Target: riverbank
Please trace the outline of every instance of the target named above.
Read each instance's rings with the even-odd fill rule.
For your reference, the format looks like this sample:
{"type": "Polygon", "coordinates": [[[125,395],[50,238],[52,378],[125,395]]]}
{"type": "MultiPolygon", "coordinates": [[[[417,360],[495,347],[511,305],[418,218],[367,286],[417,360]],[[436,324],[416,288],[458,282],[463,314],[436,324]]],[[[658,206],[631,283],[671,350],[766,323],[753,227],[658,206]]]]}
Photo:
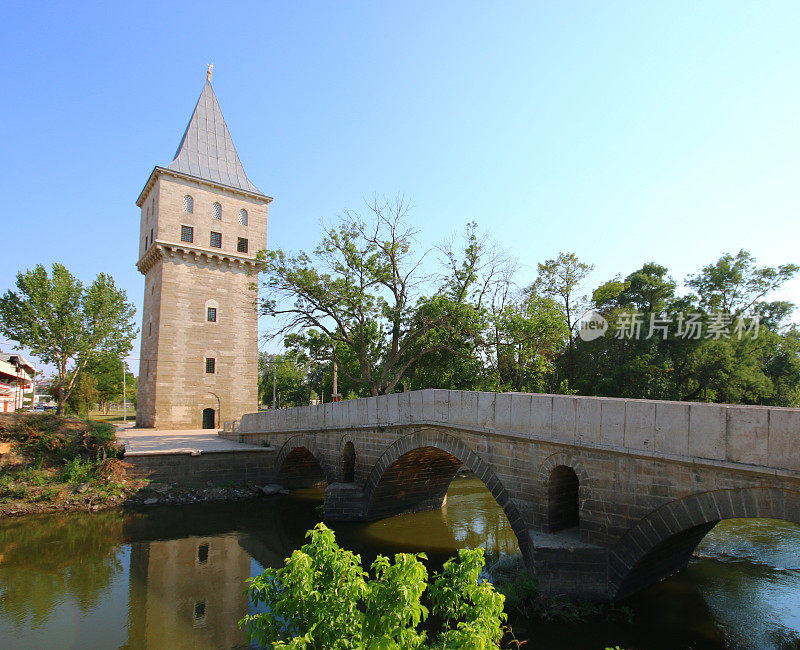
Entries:
{"type": "Polygon", "coordinates": [[[124,450],[116,441],[114,427],[109,423],[73,418],[67,418],[45,413],[0,417],[0,517],[67,512],[93,512],[115,508],[186,504],[223,501],[239,501],[259,498],[279,492],[281,486],[274,486],[266,490],[258,484],[230,481],[221,485],[185,486],[155,481],[137,476],[123,456],[124,450]]]}

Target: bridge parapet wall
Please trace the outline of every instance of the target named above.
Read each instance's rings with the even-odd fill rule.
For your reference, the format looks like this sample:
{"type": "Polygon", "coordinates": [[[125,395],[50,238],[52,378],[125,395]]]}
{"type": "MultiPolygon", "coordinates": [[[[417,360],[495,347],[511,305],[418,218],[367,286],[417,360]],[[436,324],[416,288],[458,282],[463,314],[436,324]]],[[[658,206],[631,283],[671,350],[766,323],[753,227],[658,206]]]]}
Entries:
{"type": "Polygon", "coordinates": [[[649,453],[752,465],[765,469],[800,471],[800,409],[519,393],[496,393],[429,389],[319,405],[247,414],[243,416],[237,435],[352,429],[422,424],[579,446],[649,453]]]}

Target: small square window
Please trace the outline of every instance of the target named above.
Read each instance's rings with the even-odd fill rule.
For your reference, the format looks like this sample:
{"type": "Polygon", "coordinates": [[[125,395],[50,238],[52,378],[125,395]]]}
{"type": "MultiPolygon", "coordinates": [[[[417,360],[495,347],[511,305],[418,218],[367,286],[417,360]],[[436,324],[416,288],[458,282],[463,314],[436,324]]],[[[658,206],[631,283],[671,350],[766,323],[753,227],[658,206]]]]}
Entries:
{"type": "Polygon", "coordinates": [[[248,253],[248,239],[239,237],[237,244],[237,251],[241,253],[248,253]]]}
{"type": "Polygon", "coordinates": [[[186,242],[193,243],[193,227],[189,226],[181,225],[181,241],[186,242]]]}
{"type": "Polygon", "coordinates": [[[217,312],[216,308],[212,307],[208,307],[207,310],[207,321],[210,322],[216,322],[217,318],[217,312]]]}
{"type": "Polygon", "coordinates": [[[211,374],[215,373],[215,358],[207,358],[206,361],[206,372],[207,374],[211,374]]]}
{"type": "Polygon", "coordinates": [[[218,232],[213,232],[213,230],[210,234],[210,247],[221,248],[222,246],[222,234],[218,232]]]}
{"type": "Polygon", "coordinates": [[[198,546],[197,552],[198,560],[199,564],[204,564],[208,562],[209,552],[209,544],[205,543],[198,546]]]}

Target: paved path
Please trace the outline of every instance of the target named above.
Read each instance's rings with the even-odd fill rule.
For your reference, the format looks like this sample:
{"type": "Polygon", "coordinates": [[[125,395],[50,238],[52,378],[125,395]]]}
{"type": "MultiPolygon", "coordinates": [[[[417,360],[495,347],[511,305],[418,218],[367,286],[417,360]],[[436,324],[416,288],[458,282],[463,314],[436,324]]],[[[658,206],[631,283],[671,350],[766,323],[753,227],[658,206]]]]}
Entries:
{"type": "Polygon", "coordinates": [[[198,430],[172,430],[138,429],[134,428],[134,423],[121,423],[115,426],[117,430],[116,439],[125,446],[126,453],[130,455],[160,454],[167,453],[192,453],[250,451],[266,451],[264,447],[230,441],[220,437],[215,430],[204,429],[198,430]]]}

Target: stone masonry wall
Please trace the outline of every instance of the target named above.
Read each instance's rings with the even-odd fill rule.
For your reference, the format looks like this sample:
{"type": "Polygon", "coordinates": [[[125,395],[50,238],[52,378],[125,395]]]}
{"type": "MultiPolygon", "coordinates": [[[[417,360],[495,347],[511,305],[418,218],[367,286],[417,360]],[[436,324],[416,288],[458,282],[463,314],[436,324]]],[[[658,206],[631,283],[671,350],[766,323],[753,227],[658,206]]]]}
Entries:
{"type": "Polygon", "coordinates": [[[194,227],[194,243],[200,248],[210,249],[210,231],[222,233],[222,247],[219,252],[240,255],[237,251],[238,236],[248,239],[248,256],[253,257],[260,250],[266,248],[267,234],[267,201],[248,196],[241,193],[178,177],[161,175],[142,204],[142,228],[140,240],[140,259],[144,254],[144,238],[153,229],[156,240],[181,244],[181,225],[194,227]],[[192,214],[183,210],[183,198],[186,194],[192,196],[194,207],[192,214]],[[222,220],[212,219],[212,204],[217,201],[222,207],[222,220]],[[238,220],[240,208],[248,212],[248,226],[241,226],[238,220]],[[147,206],[152,201],[156,209],[154,214],[147,216],[147,206]]]}
{"type": "Polygon", "coordinates": [[[173,453],[137,455],[131,454],[125,456],[125,462],[132,465],[131,473],[135,476],[161,482],[198,486],[203,486],[209,483],[217,485],[227,481],[249,481],[260,484],[272,481],[275,452],[266,450],[253,452],[206,452],[198,455],[173,453]]]}
{"type": "Polygon", "coordinates": [[[304,448],[317,459],[329,482],[330,511],[354,518],[389,515],[415,507],[433,507],[443,497],[441,486],[455,469],[435,466],[439,483],[425,469],[449,456],[473,470],[484,481],[508,517],[530,565],[537,567],[552,592],[575,587],[578,575],[588,582],[582,588],[593,597],[630,591],[682,567],[702,531],[720,519],[736,516],[779,516],[800,523],[800,509],[781,508],[784,502],[800,503],[800,461],[795,450],[800,436],[800,410],[535,395],[472,393],[454,391],[422,391],[334,404],[246,415],[235,437],[246,442],[268,441],[278,448],[275,473],[291,450],[304,448]],[[578,478],[579,545],[566,552],[550,531],[552,486],[553,469],[568,466],[578,478]],[[344,448],[351,441],[355,452],[354,482],[342,485],[344,448]]]}
{"type": "Polygon", "coordinates": [[[234,420],[257,408],[257,296],[255,255],[266,243],[268,200],[163,173],[143,200],[140,245],[140,267],[145,273],[145,296],[141,333],[142,338],[137,422],[139,426],[166,429],[202,428],[204,408],[215,410],[215,426],[221,428],[224,420],[234,420]],[[194,227],[194,242],[181,242],[181,224],[194,227]],[[222,232],[222,248],[210,248],[210,231],[222,232]],[[183,197],[187,194],[193,197],[194,210],[191,214],[183,211],[183,197]],[[238,237],[248,239],[248,253],[237,252],[238,237]],[[222,205],[222,220],[211,217],[214,201],[222,205]],[[215,373],[205,373],[206,358],[215,358],[215,373]],[[247,226],[239,224],[240,208],[248,210],[247,226]],[[208,306],[216,307],[216,322],[207,321],[208,306]],[[152,230],[156,243],[149,238],[152,230]]]}

